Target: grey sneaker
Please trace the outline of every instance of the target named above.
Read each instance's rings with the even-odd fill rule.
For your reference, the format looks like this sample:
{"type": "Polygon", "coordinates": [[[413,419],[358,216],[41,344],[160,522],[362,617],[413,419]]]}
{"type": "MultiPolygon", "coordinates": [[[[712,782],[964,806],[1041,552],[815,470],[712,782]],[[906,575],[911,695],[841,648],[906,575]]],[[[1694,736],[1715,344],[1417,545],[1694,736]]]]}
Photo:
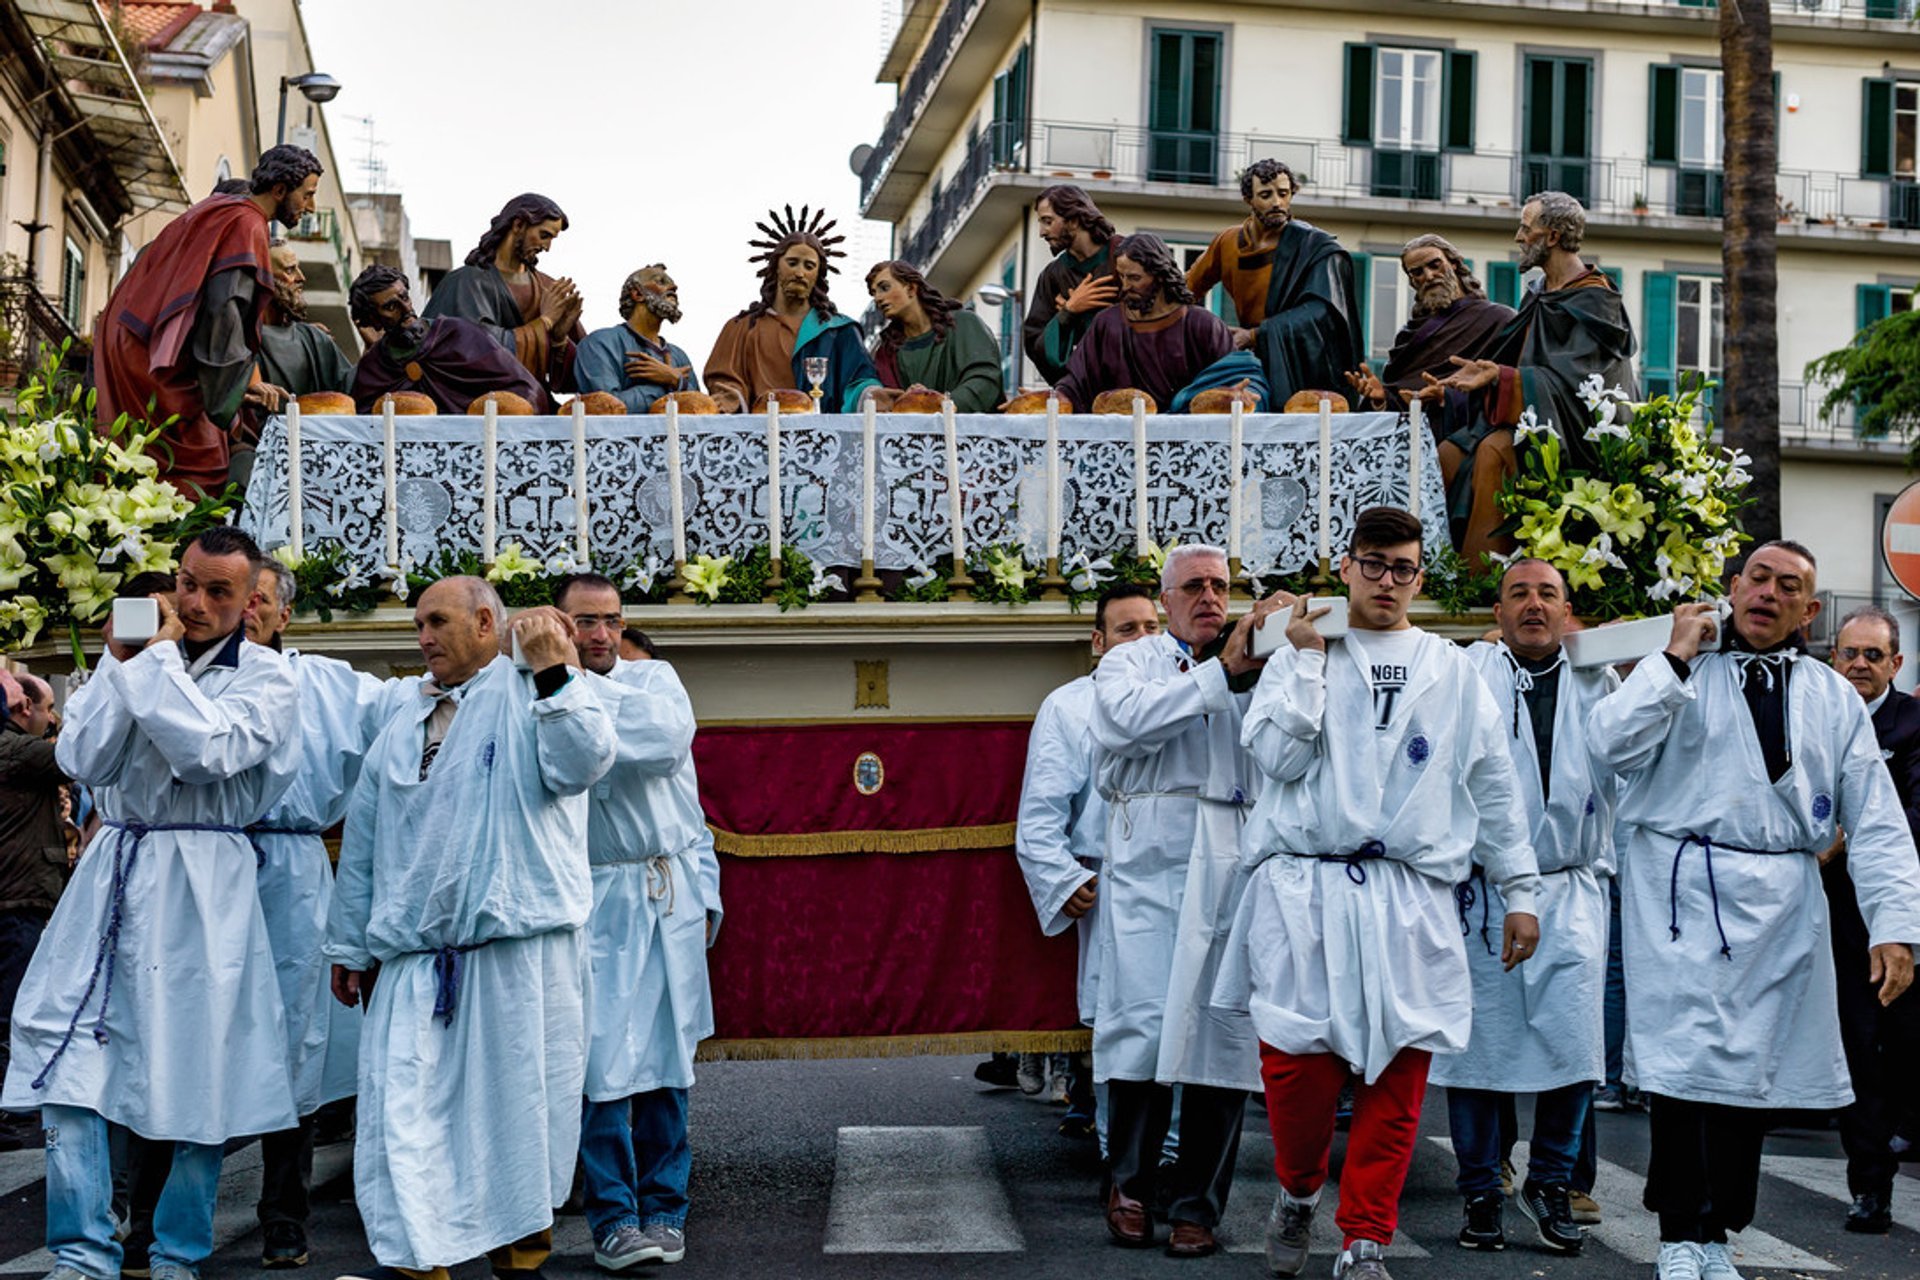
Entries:
{"type": "Polygon", "coordinates": [[[1368,1240],[1356,1239],[1342,1254],[1335,1267],[1334,1274],[1337,1280],[1392,1280],[1384,1264],[1382,1244],[1368,1240]]]}
{"type": "Polygon", "coordinates": [[[596,1244],[594,1251],[594,1263],[602,1269],[617,1272],[658,1257],[657,1253],[649,1251],[647,1235],[636,1225],[626,1224],[615,1228],[596,1244]]]}
{"type": "Polygon", "coordinates": [[[1690,1242],[1663,1242],[1660,1247],[1656,1265],[1657,1280],[1701,1280],[1704,1255],[1701,1245],[1690,1242]]]}
{"type": "Polygon", "coordinates": [[[171,1261],[153,1263],[151,1267],[151,1280],[199,1280],[198,1273],[191,1267],[183,1263],[171,1261]]]}
{"type": "Polygon", "coordinates": [[[1702,1246],[1703,1260],[1700,1271],[1702,1280],[1745,1280],[1734,1266],[1729,1247],[1723,1243],[1709,1243],[1702,1246]]]}
{"type": "Polygon", "coordinates": [[[663,1223],[656,1223],[645,1228],[645,1237],[651,1258],[665,1264],[677,1263],[685,1257],[685,1234],[682,1228],[663,1223]]]}
{"type": "Polygon", "coordinates": [[[1319,1192],[1304,1200],[1294,1198],[1282,1188],[1278,1192],[1267,1221],[1265,1232],[1265,1257],[1269,1273],[1275,1276],[1297,1276],[1303,1271],[1309,1254],[1311,1222],[1319,1199],[1319,1192]]]}
{"type": "Polygon", "coordinates": [[[97,1280],[90,1276],[67,1264],[58,1264],[47,1276],[44,1280],[97,1280]]]}

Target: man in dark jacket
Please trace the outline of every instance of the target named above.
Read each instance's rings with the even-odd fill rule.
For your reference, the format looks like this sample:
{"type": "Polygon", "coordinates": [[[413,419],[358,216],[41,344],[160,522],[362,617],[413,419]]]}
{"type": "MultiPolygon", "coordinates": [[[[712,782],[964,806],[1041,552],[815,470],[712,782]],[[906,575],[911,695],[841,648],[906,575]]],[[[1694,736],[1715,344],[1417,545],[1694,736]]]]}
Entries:
{"type": "MultiPolygon", "coordinates": [[[[1907,992],[1883,1008],[1869,976],[1869,937],[1847,869],[1844,839],[1822,858],[1822,878],[1830,905],[1841,1035],[1856,1100],[1840,1114],[1852,1204],[1845,1223],[1847,1231],[1880,1234],[1890,1230],[1892,1188],[1898,1162],[1889,1145],[1912,1102],[1911,1082],[1920,1066],[1920,999],[1907,992]]],[[[1891,687],[1902,662],[1898,621],[1886,611],[1870,605],[1844,617],[1832,653],[1832,662],[1866,700],[1873,727],[1910,827],[1920,836],[1920,701],[1891,687]]]]}
{"type": "MultiPolygon", "coordinates": [[[[5,1074],[11,1013],[18,987],[67,878],[67,854],[60,814],[60,791],[67,780],[55,762],[55,747],[47,735],[56,720],[51,689],[36,677],[0,674],[0,778],[0,1074],[5,1074]]],[[[39,1139],[37,1117],[0,1114],[0,1150],[18,1150],[39,1139]]]]}

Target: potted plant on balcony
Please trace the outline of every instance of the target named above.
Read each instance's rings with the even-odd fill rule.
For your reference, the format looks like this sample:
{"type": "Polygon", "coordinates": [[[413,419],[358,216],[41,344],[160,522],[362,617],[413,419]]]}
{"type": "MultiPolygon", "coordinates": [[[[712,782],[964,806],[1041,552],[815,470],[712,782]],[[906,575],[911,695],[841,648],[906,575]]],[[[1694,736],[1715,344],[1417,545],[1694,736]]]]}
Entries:
{"type": "Polygon", "coordinates": [[[1633,196],[1632,211],[1636,216],[1644,217],[1648,214],[1649,208],[1647,200],[1644,193],[1636,191],[1633,196]]]}

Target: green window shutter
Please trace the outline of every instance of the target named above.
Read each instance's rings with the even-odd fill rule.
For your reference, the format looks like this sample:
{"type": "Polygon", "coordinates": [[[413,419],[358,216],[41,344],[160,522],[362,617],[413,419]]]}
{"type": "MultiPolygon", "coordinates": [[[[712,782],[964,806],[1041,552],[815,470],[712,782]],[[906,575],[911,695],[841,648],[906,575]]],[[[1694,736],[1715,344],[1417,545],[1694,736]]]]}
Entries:
{"type": "Polygon", "coordinates": [[[1517,309],[1521,302],[1520,272],[1517,264],[1510,261],[1494,261],[1488,265],[1487,287],[1488,297],[1493,301],[1517,309]]]}
{"type": "Polygon", "coordinates": [[[1450,50],[1444,54],[1442,97],[1442,150],[1470,152],[1474,149],[1474,113],[1476,90],[1476,55],[1473,51],[1450,50]]]}
{"type": "Polygon", "coordinates": [[[1375,68],[1375,48],[1369,44],[1347,43],[1345,47],[1342,125],[1342,142],[1348,145],[1370,146],[1373,141],[1373,107],[1375,68]]]}
{"type": "Polygon", "coordinates": [[[1902,17],[1901,8],[1901,0],[1865,0],[1865,16],[1870,19],[1898,19],[1902,17]]]}
{"type": "Polygon", "coordinates": [[[1642,380],[1644,393],[1650,398],[1663,394],[1671,395],[1675,392],[1676,338],[1676,281],[1673,273],[1649,271],[1643,274],[1643,359],[1642,380]]]}
{"type": "Polygon", "coordinates": [[[1649,122],[1648,163],[1653,164],[1677,164],[1679,147],[1679,108],[1681,67],[1656,65],[1649,68],[1649,122]]]}
{"type": "Polygon", "coordinates": [[[1876,284],[1863,284],[1856,287],[1856,329],[1862,331],[1891,314],[1891,286],[1876,284]]]}
{"type": "Polygon", "coordinates": [[[1865,79],[1863,83],[1861,135],[1861,177],[1866,178],[1891,178],[1893,165],[1894,81],[1885,79],[1865,79]]]}
{"type": "Polygon", "coordinates": [[[1372,254],[1357,251],[1350,254],[1354,275],[1357,310],[1356,323],[1361,339],[1363,356],[1370,343],[1368,322],[1372,290],[1372,254]]]}

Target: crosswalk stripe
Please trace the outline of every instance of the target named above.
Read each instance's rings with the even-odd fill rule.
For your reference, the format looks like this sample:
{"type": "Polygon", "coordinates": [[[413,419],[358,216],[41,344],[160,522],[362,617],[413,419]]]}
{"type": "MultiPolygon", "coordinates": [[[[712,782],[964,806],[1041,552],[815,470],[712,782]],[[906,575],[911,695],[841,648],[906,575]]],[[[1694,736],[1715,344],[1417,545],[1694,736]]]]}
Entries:
{"type": "MultiPolygon", "coordinates": [[[[1761,1164],[1765,1173],[1827,1197],[1843,1205],[1850,1205],[1852,1200],[1846,1177],[1845,1158],[1766,1155],[1761,1164]]],[[[1920,1181],[1907,1177],[1896,1177],[1893,1184],[1892,1206],[1894,1221],[1903,1227],[1920,1233],[1920,1181]]]]}
{"type": "MultiPolygon", "coordinates": [[[[214,1247],[215,1253],[259,1228],[255,1209],[260,1195],[262,1158],[259,1144],[252,1144],[227,1158],[223,1164],[214,1220],[214,1247]]],[[[313,1185],[319,1185],[343,1173],[351,1164],[352,1146],[349,1142],[316,1147],[314,1154],[313,1185]]],[[[56,1265],[48,1250],[40,1248],[0,1263],[0,1275],[45,1274],[56,1265]]]]}
{"type": "Polygon", "coordinates": [[[827,1233],[823,1251],[830,1254],[891,1253],[983,1253],[1020,1251],[1025,1247],[994,1165],[984,1129],[978,1126],[846,1126],[839,1129],[827,1233]]]}
{"type": "MultiPolygon", "coordinates": [[[[1225,1252],[1238,1254],[1255,1254],[1263,1252],[1266,1218],[1277,1195],[1278,1185],[1273,1171],[1270,1139],[1262,1141],[1249,1131],[1243,1139],[1241,1159],[1236,1166],[1235,1180],[1219,1233],[1226,1242],[1225,1252]]],[[[1311,1229],[1311,1257],[1331,1259],[1342,1251],[1345,1242],[1335,1220],[1339,1199],[1339,1184],[1331,1179],[1323,1188],[1311,1229]]],[[[1404,1232],[1398,1232],[1385,1251],[1387,1258],[1429,1258],[1429,1252],[1408,1239],[1404,1232]]]]}
{"type": "MultiPolygon", "coordinates": [[[[1591,1239],[1630,1261],[1651,1265],[1657,1258],[1660,1244],[1658,1217],[1641,1205],[1646,1176],[1604,1159],[1597,1161],[1594,1199],[1602,1206],[1603,1222],[1585,1229],[1591,1239]]],[[[1752,1227],[1735,1235],[1729,1244],[1737,1266],[1748,1268],[1782,1268],[1800,1272],[1828,1272],[1841,1270],[1834,1262],[1804,1251],[1766,1232],[1752,1227]]],[[[1524,1181],[1528,1143],[1517,1143],[1510,1158],[1524,1181]]],[[[1444,1136],[1430,1136],[1429,1141],[1451,1150],[1450,1140],[1444,1136]]]]}
{"type": "Polygon", "coordinates": [[[44,1175],[44,1149],[36,1147],[30,1149],[0,1153],[0,1195],[10,1195],[40,1180],[44,1175]]]}

